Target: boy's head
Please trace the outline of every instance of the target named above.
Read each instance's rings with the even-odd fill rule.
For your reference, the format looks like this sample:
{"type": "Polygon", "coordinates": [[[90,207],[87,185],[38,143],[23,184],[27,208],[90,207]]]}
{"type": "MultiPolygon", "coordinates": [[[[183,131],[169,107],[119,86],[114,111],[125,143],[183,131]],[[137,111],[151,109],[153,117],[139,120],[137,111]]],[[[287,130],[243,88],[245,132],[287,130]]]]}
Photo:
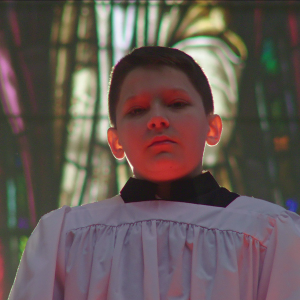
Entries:
{"type": "Polygon", "coordinates": [[[110,122],[112,127],[116,127],[116,108],[119,98],[120,90],[125,77],[133,70],[140,67],[160,67],[167,66],[175,68],[185,73],[194,87],[200,95],[202,99],[205,111],[207,115],[213,113],[214,109],[213,100],[211,89],[206,76],[199,65],[195,62],[193,58],[182,51],[172,48],[156,46],[144,46],[146,47],[137,48],[120,60],[114,67],[111,74],[108,98],[109,114],[110,122]]]}
{"type": "Polygon", "coordinates": [[[178,50],[161,47],[142,47],[134,51],[119,62],[114,69],[111,80],[109,96],[109,108],[112,127],[108,129],[108,141],[113,154],[118,159],[126,157],[132,168],[133,174],[138,178],[145,179],[155,182],[164,182],[186,177],[194,177],[202,172],[202,160],[205,144],[214,145],[219,142],[222,126],[220,117],[213,114],[213,103],[210,88],[207,80],[201,69],[191,57],[178,50]]]}

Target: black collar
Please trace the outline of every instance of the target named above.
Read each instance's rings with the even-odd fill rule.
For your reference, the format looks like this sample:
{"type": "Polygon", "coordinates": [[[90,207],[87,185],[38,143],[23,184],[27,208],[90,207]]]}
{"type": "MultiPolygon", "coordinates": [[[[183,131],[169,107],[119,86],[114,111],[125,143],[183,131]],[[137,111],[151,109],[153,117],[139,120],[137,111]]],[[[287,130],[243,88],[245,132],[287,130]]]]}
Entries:
{"type": "MultiPolygon", "coordinates": [[[[225,207],[240,195],[228,191],[227,189],[220,187],[209,171],[190,179],[183,179],[177,180],[171,183],[171,194],[170,199],[162,199],[164,200],[175,201],[199,204],[225,207]]],[[[157,200],[156,192],[157,188],[157,184],[152,182],[131,177],[124,186],[120,193],[125,203],[142,201],[157,200]]]]}

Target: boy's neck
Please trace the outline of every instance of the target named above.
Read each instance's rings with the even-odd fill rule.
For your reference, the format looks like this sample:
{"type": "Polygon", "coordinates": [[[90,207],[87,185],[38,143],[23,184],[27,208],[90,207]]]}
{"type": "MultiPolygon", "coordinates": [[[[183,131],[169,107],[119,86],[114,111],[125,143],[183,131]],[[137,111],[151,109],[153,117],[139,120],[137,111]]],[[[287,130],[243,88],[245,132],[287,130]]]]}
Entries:
{"type": "MultiPolygon", "coordinates": [[[[174,181],[156,182],[155,182],[157,185],[156,194],[158,198],[163,199],[170,199],[171,197],[171,191],[172,183],[177,180],[172,180],[174,181]]],[[[188,175],[181,178],[178,179],[191,179],[203,173],[203,172],[202,168],[201,170],[196,170],[188,175]]],[[[143,180],[148,180],[138,175],[137,177],[136,174],[133,174],[133,177],[143,180]]]]}

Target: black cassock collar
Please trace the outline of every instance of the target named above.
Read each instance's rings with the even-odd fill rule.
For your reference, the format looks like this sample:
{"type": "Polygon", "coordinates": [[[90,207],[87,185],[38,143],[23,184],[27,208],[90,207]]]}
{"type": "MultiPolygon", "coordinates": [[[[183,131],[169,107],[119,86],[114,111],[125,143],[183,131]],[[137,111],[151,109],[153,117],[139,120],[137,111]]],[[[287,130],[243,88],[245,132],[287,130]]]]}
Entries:
{"type": "MultiPolygon", "coordinates": [[[[229,191],[225,188],[221,188],[209,171],[208,171],[190,179],[182,179],[171,182],[171,194],[170,199],[161,199],[163,200],[174,201],[198,204],[222,207],[226,207],[228,205],[240,195],[229,191]]],[[[131,177],[120,192],[121,196],[125,203],[154,200],[158,200],[160,199],[156,196],[157,184],[152,182],[131,177]]]]}

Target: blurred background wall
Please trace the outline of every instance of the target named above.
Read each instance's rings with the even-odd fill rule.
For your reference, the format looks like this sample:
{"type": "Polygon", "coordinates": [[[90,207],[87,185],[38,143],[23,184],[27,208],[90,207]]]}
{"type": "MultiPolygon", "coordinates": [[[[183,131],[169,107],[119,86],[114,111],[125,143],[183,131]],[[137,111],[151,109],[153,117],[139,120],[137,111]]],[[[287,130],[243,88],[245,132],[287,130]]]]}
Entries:
{"type": "Polygon", "coordinates": [[[18,264],[28,238],[41,216],[64,205],[74,206],[105,199],[117,194],[131,174],[126,161],[117,162],[111,154],[106,141],[106,131],[109,125],[107,103],[107,87],[111,68],[119,59],[133,48],[145,45],[158,45],[178,48],[192,55],[204,69],[212,86],[216,112],[220,114],[224,123],[224,134],[218,147],[206,149],[204,159],[205,168],[211,171],[222,185],[235,192],[264,199],[299,213],[300,195],[300,132],[299,128],[300,102],[300,5],[295,1],[223,1],[145,0],[81,1],[0,2],[0,300],[6,299],[13,281],[18,264]]]}

